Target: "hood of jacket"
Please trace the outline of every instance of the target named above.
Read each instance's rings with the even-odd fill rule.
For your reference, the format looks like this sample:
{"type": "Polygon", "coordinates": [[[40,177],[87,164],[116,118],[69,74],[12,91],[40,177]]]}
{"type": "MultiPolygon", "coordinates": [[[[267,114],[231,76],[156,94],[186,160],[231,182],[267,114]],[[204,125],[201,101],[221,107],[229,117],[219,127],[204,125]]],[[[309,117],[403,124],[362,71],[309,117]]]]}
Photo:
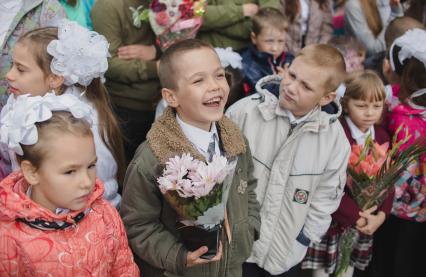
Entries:
{"type": "MultiPolygon", "coordinates": [[[[265,88],[263,87],[270,84],[278,84],[282,81],[282,77],[278,75],[271,75],[260,79],[256,85],[256,90],[258,94],[260,104],[257,106],[260,112],[265,120],[271,120],[278,116],[288,117],[287,112],[281,108],[277,103],[279,99],[265,88]]],[[[337,121],[340,116],[342,112],[342,108],[340,104],[336,99],[329,104],[323,107],[317,107],[312,111],[310,116],[306,120],[308,124],[305,124],[313,131],[317,131],[317,132],[321,129],[330,127],[329,125],[337,121]]]]}
{"type": "MultiPolygon", "coordinates": [[[[160,118],[153,124],[151,129],[147,135],[147,140],[154,154],[159,161],[164,164],[172,155],[179,155],[183,153],[190,153],[195,159],[204,160],[206,159],[195,149],[191,143],[185,136],[176,120],[176,113],[172,108],[168,107],[160,118]]],[[[228,158],[237,156],[240,154],[245,153],[246,147],[244,139],[237,125],[223,115],[222,119],[216,122],[222,148],[228,158]]]]}
{"type": "Polygon", "coordinates": [[[0,221],[14,221],[18,219],[24,219],[29,221],[33,221],[39,219],[50,222],[60,221],[74,224],[74,218],[83,211],[92,206],[96,200],[103,198],[102,197],[104,190],[102,183],[97,179],[93,190],[85,207],[80,210],[62,214],[56,214],[33,201],[25,194],[29,186],[24,177],[21,171],[16,171],[11,174],[0,182],[0,221]]]}

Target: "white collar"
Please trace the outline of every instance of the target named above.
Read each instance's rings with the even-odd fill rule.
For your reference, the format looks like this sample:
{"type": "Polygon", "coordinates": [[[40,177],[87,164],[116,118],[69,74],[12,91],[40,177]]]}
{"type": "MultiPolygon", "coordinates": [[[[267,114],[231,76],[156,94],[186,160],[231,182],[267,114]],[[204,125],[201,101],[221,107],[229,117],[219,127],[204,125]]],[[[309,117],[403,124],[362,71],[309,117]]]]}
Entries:
{"type": "Polygon", "coordinates": [[[217,147],[218,145],[218,134],[216,126],[217,125],[213,122],[210,129],[210,133],[202,129],[193,126],[181,120],[179,116],[176,113],[176,119],[182,130],[184,134],[188,139],[196,148],[201,150],[205,153],[207,153],[208,149],[208,147],[212,139],[212,137],[215,133],[215,140],[217,147]]]}
{"type": "Polygon", "coordinates": [[[352,138],[356,141],[358,145],[362,145],[362,147],[365,143],[365,141],[369,134],[371,134],[371,137],[374,141],[375,137],[374,125],[369,128],[365,133],[360,130],[347,115],[346,117],[345,115],[345,119],[347,123],[351,133],[352,138]]]}
{"type": "Polygon", "coordinates": [[[313,109],[305,115],[299,118],[296,118],[293,113],[287,110],[285,110],[289,119],[291,125],[292,124],[296,124],[296,125],[306,120],[312,113],[314,109],[313,109]]]}

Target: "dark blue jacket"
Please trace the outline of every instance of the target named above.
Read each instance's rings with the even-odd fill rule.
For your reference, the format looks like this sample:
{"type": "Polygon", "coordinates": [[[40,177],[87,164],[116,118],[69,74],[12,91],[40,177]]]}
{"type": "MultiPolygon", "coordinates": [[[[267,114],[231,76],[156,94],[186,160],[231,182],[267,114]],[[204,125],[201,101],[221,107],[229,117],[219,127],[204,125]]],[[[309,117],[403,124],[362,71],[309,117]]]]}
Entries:
{"type": "MultiPolygon", "coordinates": [[[[258,51],[254,45],[250,45],[250,46],[241,52],[243,68],[242,72],[244,76],[244,80],[247,88],[246,90],[247,94],[255,93],[255,86],[258,80],[259,80],[263,77],[277,73],[276,67],[283,67],[287,63],[291,63],[294,58],[292,54],[284,52],[275,60],[272,55],[267,53],[258,51]]],[[[270,85],[265,87],[267,89],[278,97],[279,93],[279,85],[270,85]]]]}

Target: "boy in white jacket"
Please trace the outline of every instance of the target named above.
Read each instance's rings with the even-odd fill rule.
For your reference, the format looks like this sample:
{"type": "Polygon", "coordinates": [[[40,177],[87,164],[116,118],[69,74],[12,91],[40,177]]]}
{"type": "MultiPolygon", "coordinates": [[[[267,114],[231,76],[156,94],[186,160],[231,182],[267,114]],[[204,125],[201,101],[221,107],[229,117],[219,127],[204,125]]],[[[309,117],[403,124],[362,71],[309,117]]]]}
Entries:
{"type": "Polygon", "coordinates": [[[263,79],[257,85],[258,93],[245,98],[236,103],[227,111],[227,115],[238,124],[247,138],[252,149],[255,168],[254,175],[258,178],[257,197],[261,205],[261,225],[260,238],[255,243],[250,257],[244,265],[244,276],[291,276],[295,270],[288,271],[302,260],[310,243],[320,241],[321,237],[327,230],[331,221],[331,214],[338,208],[346,180],[346,169],[350,151],[350,147],[343,130],[337,119],[341,112],[340,104],[335,99],[337,89],[345,75],[345,63],[341,54],[331,46],[318,44],[306,47],[299,52],[292,64],[285,72],[280,85],[280,95],[278,100],[272,93],[260,88],[267,82],[273,81],[278,82],[281,78],[277,76],[270,76],[263,79]],[[321,111],[325,105],[331,112],[321,111]]]}

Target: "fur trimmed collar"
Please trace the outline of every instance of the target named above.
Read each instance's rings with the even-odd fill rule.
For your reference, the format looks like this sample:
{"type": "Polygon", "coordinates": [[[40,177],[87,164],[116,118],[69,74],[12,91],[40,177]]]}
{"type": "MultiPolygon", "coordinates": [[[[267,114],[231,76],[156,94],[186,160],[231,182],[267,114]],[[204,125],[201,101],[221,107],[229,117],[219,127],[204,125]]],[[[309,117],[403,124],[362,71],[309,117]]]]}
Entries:
{"type": "MultiPolygon", "coordinates": [[[[164,164],[167,160],[175,155],[179,155],[183,153],[190,153],[195,159],[204,160],[206,159],[199,153],[185,136],[176,120],[176,116],[175,111],[169,107],[164,112],[164,114],[153,124],[151,129],[147,135],[147,140],[154,154],[160,162],[164,164]]],[[[217,122],[217,125],[221,146],[227,158],[233,157],[246,152],[246,145],[243,137],[237,125],[225,116],[223,116],[221,120],[217,122]]]]}

